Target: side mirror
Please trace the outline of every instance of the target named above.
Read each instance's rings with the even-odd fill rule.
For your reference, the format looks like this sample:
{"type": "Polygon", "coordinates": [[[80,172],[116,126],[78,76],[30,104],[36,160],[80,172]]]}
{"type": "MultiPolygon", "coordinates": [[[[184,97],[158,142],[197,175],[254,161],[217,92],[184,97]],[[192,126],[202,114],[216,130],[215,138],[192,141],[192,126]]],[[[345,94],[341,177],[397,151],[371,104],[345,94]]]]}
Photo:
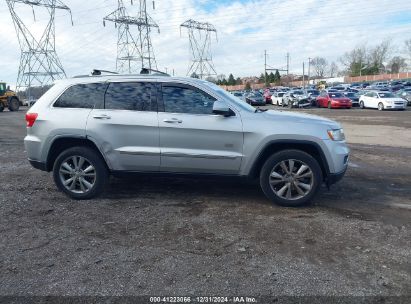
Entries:
{"type": "Polygon", "coordinates": [[[213,107],[213,113],[219,115],[221,115],[225,117],[234,116],[234,112],[223,102],[219,100],[218,100],[214,102],[213,107]]]}

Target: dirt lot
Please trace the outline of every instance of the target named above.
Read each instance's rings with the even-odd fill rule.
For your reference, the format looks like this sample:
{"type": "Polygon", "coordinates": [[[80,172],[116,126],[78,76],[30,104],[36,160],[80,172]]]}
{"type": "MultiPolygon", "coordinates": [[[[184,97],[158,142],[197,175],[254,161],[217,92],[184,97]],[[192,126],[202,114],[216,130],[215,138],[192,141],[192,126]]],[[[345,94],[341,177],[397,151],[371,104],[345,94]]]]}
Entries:
{"type": "Polygon", "coordinates": [[[312,206],[292,209],[272,205],[264,197],[257,185],[231,180],[201,180],[166,178],[113,179],[101,199],[87,201],[72,201],[56,190],[50,175],[31,168],[27,161],[22,140],[25,134],[24,111],[0,113],[0,295],[255,295],[343,295],[347,296],[392,295],[411,295],[411,110],[400,112],[381,112],[370,110],[343,110],[309,109],[304,111],[329,117],[341,122],[345,128],[352,153],[350,167],[345,178],[329,191],[324,187],[312,206]]]}

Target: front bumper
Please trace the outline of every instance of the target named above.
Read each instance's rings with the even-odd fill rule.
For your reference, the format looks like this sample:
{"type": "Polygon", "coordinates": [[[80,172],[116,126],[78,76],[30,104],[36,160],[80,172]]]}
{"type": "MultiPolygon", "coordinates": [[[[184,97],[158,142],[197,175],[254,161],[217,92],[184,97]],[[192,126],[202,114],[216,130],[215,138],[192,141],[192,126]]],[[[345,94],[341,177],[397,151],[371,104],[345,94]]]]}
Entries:
{"type": "Polygon", "coordinates": [[[347,165],[344,170],[338,173],[330,173],[327,178],[326,183],[326,184],[329,188],[329,186],[336,183],[342,179],[345,174],[348,167],[347,165]]]}

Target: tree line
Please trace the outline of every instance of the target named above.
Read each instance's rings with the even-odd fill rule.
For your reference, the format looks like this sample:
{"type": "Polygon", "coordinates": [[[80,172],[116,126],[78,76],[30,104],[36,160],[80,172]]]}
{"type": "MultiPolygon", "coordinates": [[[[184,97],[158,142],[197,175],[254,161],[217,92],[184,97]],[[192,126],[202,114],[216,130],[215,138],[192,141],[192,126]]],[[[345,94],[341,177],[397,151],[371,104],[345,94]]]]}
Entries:
{"type": "Polygon", "coordinates": [[[343,54],[337,61],[343,66],[341,70],[336,62],[329,63],[324,57],[317,56],[310,60],[311,75],[319,78],[343,76],[353,76],[374,75],[384,73],[397,73],[405,71],[409,68],[407,61],[411,61],[411,39],[405,40],[403,45],[398,47],[393,45],[392,41],[389,39],[385,39],[379,44],[372,46],[368,46],[365,44],[358,45],[351,50],[343,54]]]}

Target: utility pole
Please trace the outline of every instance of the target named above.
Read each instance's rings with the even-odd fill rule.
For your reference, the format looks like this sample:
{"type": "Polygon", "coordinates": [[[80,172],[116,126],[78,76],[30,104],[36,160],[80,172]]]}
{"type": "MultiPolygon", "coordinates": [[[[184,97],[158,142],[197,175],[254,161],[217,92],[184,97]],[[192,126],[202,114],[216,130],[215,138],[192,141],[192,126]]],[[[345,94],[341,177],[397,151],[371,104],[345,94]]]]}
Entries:
{"type": "Polygon", "coordinates": [[[308,61],[308,85],[310,85],[310,71],[311,59],[309,56],[308,61]]]}
{"type": "Polygon", "coordinates": [[[303,78],[302,80],[303,84],[304,89],[305,87],[305,64],[303,61],[303,78]]]}
{"type": "Polygon", "coordinates": [[[157,28],[159,33],[159,27],[147,13],[146,0],[139,0],[139,13],[137,17],[129,16],[122,0],[118,0],[118,9],[103,18],[103,24],[105,27],[105,21],[109,21],[114,22],[116,27],[118,26],[117,57],[116,62],[116,71],[123,73],[128,73],[139,72],[141,68],[157,69],[155,58],[151,41],[150,33],[152,28],[157,28]],[[136,26],[138,30],[137,36],[130,28],[130,26],[136,26]]]}
{"type": "Polygon", "coordinates": [[[27,98],[31,98],[31,86],[43,86],[47,84],[51,84],[54,80],[65,78],[66,74],[56,52],[55,41],[55,13],[56,9],[66,10],[71,14],[71,9],[61,1],[57,0],[38,0],[34,1],[12,0],[6,0],[15,28],[21,51],[20,62],[16,86],[16,92],[26,89],[28,94],[27,98]],[[34,15],[34,7],[41,7],[48,15],[48,22],[41,35],[39,35],[40,39],[36,38],[34,34],[34,27],[27,27],[16,11],[16,4],[20,5],[31,6],[34,15]]]}
{"type": "Polygon", "coordinates": [[[181,27],[184,27],[188,29],[189,39],[191,54],[191,60],[192,62],[188,69],[187,76],[191,76],[193,73],[199,76],[200,79],[206,78],[210,76],[217,75],[212,59],[211,46],[211,34],[214,33],[217,40],[217,31],[215,27],[211,24],[207,22],[200,22],[190,19],[180,25],[180,34],[181,32],[181,27]]]}
{"type": "Polygon", "coordinates": [[[287,53],[286,57],[287,59],[287,75],[289,75],[289,70],[290,56],[288,52],[287,53]]]}
{"type": "Polygon", "coordinates": [[[267,83],[267,52],[268,51],[264,50],[264,79],[266,85],[267,83]]]}

